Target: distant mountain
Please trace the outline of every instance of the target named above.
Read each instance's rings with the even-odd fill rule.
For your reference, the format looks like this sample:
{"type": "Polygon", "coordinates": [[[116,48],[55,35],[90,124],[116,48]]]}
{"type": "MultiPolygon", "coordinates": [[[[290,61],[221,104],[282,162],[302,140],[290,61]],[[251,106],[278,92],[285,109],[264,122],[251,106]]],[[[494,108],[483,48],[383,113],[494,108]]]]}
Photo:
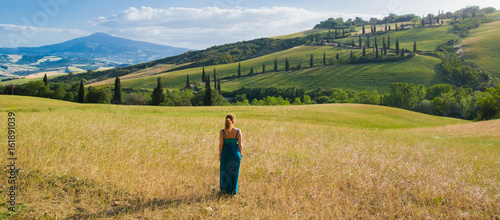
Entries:
{"type": "Polygon", "coordinates": [[[104,33],[96,33],[89,36],[78,38],[61,43],[39,47],[4,48],[0,48],[0,54],[31,55],[45,55],[69,57],[74,57],[99,60],[125,64],[135,64],[159,59],[184,53],[191,50],[184,48],[180,48],[144,42],[131,40],[123,38],[111,36],[104,33]]]}

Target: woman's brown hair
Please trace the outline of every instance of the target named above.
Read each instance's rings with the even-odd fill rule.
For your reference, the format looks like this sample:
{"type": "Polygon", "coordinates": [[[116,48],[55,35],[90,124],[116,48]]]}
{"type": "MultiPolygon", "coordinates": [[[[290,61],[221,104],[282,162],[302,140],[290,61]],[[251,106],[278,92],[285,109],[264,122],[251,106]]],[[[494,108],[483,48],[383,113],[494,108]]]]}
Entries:
{"type": "Polygon", "coordinates": [[[235,119],[235,115],[231,114],[227,114],[225,120],[225,130],[229,131],[230,130],[233,128],[234,121],[235,119]]]}

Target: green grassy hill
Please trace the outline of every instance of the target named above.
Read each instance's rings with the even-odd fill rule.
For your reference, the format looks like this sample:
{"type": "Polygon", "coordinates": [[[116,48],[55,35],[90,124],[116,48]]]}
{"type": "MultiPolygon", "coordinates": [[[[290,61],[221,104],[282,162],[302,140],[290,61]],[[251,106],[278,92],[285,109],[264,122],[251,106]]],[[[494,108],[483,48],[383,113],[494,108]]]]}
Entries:
{"type": "MultiPolygon", "coordinates": [[[[418,42],[417,43],[417,51],[434,51],[438,45],[445,43],[450,40],[458,40],[458,35],[454,34],[453,27],[449,25],[438,26],[412,29],[405,30],[393,31],[381,34],[376,34],[377,39],[379,48],[382,48],[382,41],[384,37],[387,41],[389,35],[391,40],[390,44],[390,48],[394,49],[395,47],[396,39],[399,39],[400,48],[405,48],[412,51],[414,41],[418,42]]],[[[344,42],[346,43],[354,40],[355,44],[359,46],[359,39],[358,35],[353,37],[339,40],[340,42],[344,42]]],[[[370,36],[370,45],[374,45],[374,36],[370,36]]],[[[362,37],[363,46],[366,40],[366,37],[362,37]]]]}
{"type": "Polygon", "coordinates": [[[464,59],[472,62],[477,65],[480,69],[486,73],[491,74],[496,77],[500,77],[500,62],[498,62],[500,59],[500,41],[497,36],[500,36],[500,12],[496,12],[488,16],[494,20],[493,22],[481,25],[479,28],[473,30],[470,36],[463,41],[464,59]]]}
{"type": "Polygon", "coordinates": [[[307,68],[302,70],[296,71],[273,73],[258,75],[249,77],[245,77],[239,80],[234,80],[222,83],[223,90],[235,90],[241,87],[269,87],[274,86],[281,87],[296,86],[310,89],[319,88],[339,88],[352,91],[370,91],[377,90],[382,93],[388,92],[391,83],[398,82],[405,82],[417,84],[422,84],[427,86],[444,82],[440,70],[440,60],[434,57],[422,56],[417,56],[412,59],[394,62],[384,63],[357,64],[347,65],[324,66],[315,68],[307,68]]]}
{"type": "MultiPolygon", "coordinates": [[[[37,219],[44,218],[81,219],[112,218],[182,219],[287,218],[342,219],[360,218],[367,219],[394,216],[419,219],[460,218],[465,214],[470,218],[492,218],[499,211],[500,167],[500,120],[474,123],[461,120],[426,115],[399,109],[378,106],[343,104],[298,106],[204,107],[164,107],[79,104],[31,97],[0,96],[0,121],[6,122],[8,110],[16,114],[17,167],[21,168],[16,183],[20,190],[18,199],[25,207],[17,213],[16,219],[37,219]],[[228,197],[219,195],[218,135],[226,113],[236,113],[236,126],[243,131],[243,153],[238,196],[228,197]]],[[[8,192],[8,175],[2,175],[3,191],[8,192]]],[[[0,140],[7,140],[7,132],[0,132],[0,140]]],[[[2,157],[7,158],[8,151],[4,151],[2,157]]]]}
{"type": "MultiPolygon", "coordinates": [[[[336,54],[347,59],[352,50],[333,46],[302,46],[241,62],[242,68],[242,75],[248,74],[252,66],[255,73],[262,73],[262,65],[265,61],[267,71],[273,71],[274,59],[278,59],[279,69],[284,71],[285,59],[289,59],[291,69],[302,63],[302,67],[308,67],[311,53],[316,67],[311,69],[307,68],[299,71],[282,72],[269,72],[265,74],[224,81],[222,81],[222,87],[224,91],[231,91],[243,86],[256,87],[283,86],[281,87],[300,86],[311,90],[319,87],[330,88],[342,88],[359,91],[363,90],[384,92],[388,90],[391,83],[404,81],[416,84],[430,85],[443,82],[439,67],[440,59],[424,56],[418,56],[407,60],[394,62],[332,66],[321,66],[324,52],[328,60],[335,58],[336,54]]],[[[190,75],[191,82],[201,82],[202,67],[164,73],[148,77],[128,80],[122,80],[122,87],[144,88],[153,89],[156,85],[156,78],[161,76],[166,88],[181,88],[185,85],[186,75],[190,75]]],[[[204,67],[206,72],[210,74],[213,80],[213,69],[216,69],[218,78],[237,75],[238,63],[204,67]]],[[[115,83],[111,80],[94,84],[96,86],[111,86],[115,83]]],[[[353,53],[360,56],[362,51],[354,48],[353,53]]],[[[373,53],[369,49],[368,54],[373,53]]]]}
{"type": "MultiPolygon", "coordinates": [[[[427,86],[443,82],[438,58],[418,56],[409,60],[375,64],[362,64],[318,67],[322,65],[323,53],[326,54],[327,62],[338,54],[347,59],[351,51],[349,48],[332,45],[323,46],[301,46],[252,59],[241,62],[242,68],[242,75],[248,74],[252,66],[255,73],[262,73],[262,63],[266,63],[267,74],[222,81],[222,87],[224,91],[232,91],[242,86],[259,87],[279,86],[283,87],[298,86],[308,89],[314,89],[319,87],[328,88],[340,88],[361,91],[361,90],[387,92],[391,83],[396,82],[407,82],[417,84],[423,84],[427,86]],[[309,67],[310,54],[313,54],[315,68],[292,71],[288,73],[281,72],[273,73],[274,59],[278,59],[280,70],[284,70],[285,59],[289,59],[291,68],[297,67],[301,62],[303,67],[309,67]]],[[[412,29],[400,31],[394,31],[377,35],[380,46],[383,37],[391,36],[391,48],[395,47],[396,38],[400,43],[400,48],[412,49],[414,41],[417,41],[419,51],[434,51],[438,45],[459,38],[454,34],[450,24],[420,29],[412,29]]],[[[193,68],[183,70],[163,73],[157,75],[149,74],[141,74],[142,78],[135,77],[122,79],[122,86],[125,87],[153,89],[156,85],[156,77],[162,77],[165,88],[183,88],[188,74],[192,83],[201,83],[202,68],[193,68]]],[[[237,76],[238,63],[232,63],[205,67],[206,72],[210,74],[213,81],[213,69],[217,69],[217,77],[221,78],[231,76],[237,76]]],[[[276,37],[282,39],[305,36],[314,33],[324,33],[329,30],[315,29],[308,31],[276,37]]],[[[113,86],[114,81],[110,80],[95,83],[94,86],[113,86]]],[[[358,36],[337,40],[347,42],[353,38],[358,45],[358,36]]],[[[363,53],[360,49],[354,48],[353,53],[359,56],[363,53]]],[[[368,54],[372,53],[372,49],[367,49],[368,54]]],[[[371,45],[375,38],[371,35],[371,45]]],[[[363,37],[363,41],[367,38],[363,37]]]]}
{"type": "MultiPolygon", "coordinates": [[[[297,66],[302,61],[304,66],[309,63],[310,54],[314,54],[315,58],[315,62],[318,66],[322,61],[323,52],[325,52],[328,58],[333,58],[338,52],[344,56],[348,56],[349,50],[331,46],[301,46],[295,48],[244,61],[241,62],[242,68],[242,74],[245,75],[250,72],[251,67],[253,67],[255,73],[262,73],[262,66],[265,61],[266,65],[266,69],[269,71],[273,69],[274,60],[278,59],[280,69],[284,69],[285,65],[285,59],[289,58],[291,67],[297,66]]],[[[127,87],[152,88],[156,87],[156,77],[162,77],[164,84],[167,88],[181,88],[185,85],[186,77],[189,73],[191,82],[201,82],[202,67],[164,73],[148,77],[138,79],[126,80],[126,79],[122,81],[122,86],[127,87]]],[[[217,73],[217,77],[221,78],[227,76],[237,75],[238,63],[232,63],[230,64],[217,65],[204,67],[207,73],[211,74],[211,78],[213,81],[213,70],[216,69],[217,73]]],[[[109,81],[106,83],[96,83],[96,85],[107,85],[112,86],[114,82],[109,81]]]]}

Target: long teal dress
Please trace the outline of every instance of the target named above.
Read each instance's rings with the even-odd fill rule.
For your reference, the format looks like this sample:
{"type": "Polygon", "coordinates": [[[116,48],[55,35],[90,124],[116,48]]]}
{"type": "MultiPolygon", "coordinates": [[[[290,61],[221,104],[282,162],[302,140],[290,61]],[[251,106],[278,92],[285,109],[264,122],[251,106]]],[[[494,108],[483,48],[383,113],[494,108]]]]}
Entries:
{"type": "Polygon", "coordinates": [[[238,188],[238,182],[240,166],[241,157],[241,153],[239,150],[238,140],[237,138],[240,132],[238,129],[235,138],[227,138],[227,137],[223,128],[224,139],[223,148],[221,153],[220,164],[220,188],[222,193],[227,194],[231,194],[236,195],[238,188]]]}

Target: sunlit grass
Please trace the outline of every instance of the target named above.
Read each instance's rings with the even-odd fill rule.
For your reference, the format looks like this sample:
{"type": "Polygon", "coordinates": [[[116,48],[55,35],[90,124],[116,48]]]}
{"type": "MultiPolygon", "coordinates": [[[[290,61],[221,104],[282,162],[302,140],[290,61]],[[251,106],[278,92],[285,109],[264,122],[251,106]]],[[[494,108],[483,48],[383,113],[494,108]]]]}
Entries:
{"type": "Polygon", "coordinates": [[[500,65],[498,61],[500,58],[500,41],[497,39],[500,34],[500,11],[488,16],[495,20],[493,22],[481,25],[479,28],[472,30],[470,36],[463,41],[464,57],[467,61],[471,61],[486,73],[491,74],[496,77],[500,77],[500,65]]]}
{"type": "MultiPolygon", "coordinates": [[[[331,66],[321,67],[324,52],[328,63],[338,53],[341,58],[348,59],[351,50],[330,46],[302,46],[241,62],[243,76],[249,74],[250,68],[254,67],[254,73],[262,73],[262,63],[266,62],[267,74],[232,80],[228,82],[222,80],[222,89],[227,92],[246,86],[254,87],[283,86],[289,87],[296,86],[311,90],[319,87],[328,88],[339,88],[363,91],[363,90],[385,92],[390,88],[390,84],[394,82],[407,82],[417,84],[431,85],[442,82],[442,76],[438,66],[440,62],[437,58],[421,56],[408,60],[395,62],[349,65],[331,66]],[[290,63],[290,68],[295,68],[300,62],[305,69],[300,71],[284,72],[286,58],[290,63]],[[274,65],[274,59],[278,59],[280,72],[272,72],[274,65]],[[313,54],[315,68],[309,69],[310,54],[313,54]]],[[[201,82],[202,68],[192,68],[147,77],[122,80],[122,88],[143,88],[152,89],[156,87],[157,77],[162,77],[162,82],[166,88],[182,88],[186,82],[186,75],[190,75],[190,82],[201,82]]],[[[217,76],[221,77],[237,75],[238,63],[204,67],[206,71],[213,79],[213,69],[217,69],[217,76]]],[[[354,49],[352,53],[360,57],[363,51],[354,49]]],[[[102,85],[113,86],[112,79],[102,85]]],[[[371,54],[371,48],[366,53],[371,54]]]]}
{"type": "MultiPolygon", "coordinates": [[[[62,218],[92,218],[105,217],[162,219],[167,218],[265,218],[333,219],[344,218],[491,218],[500,212],[500,163],[498,159],[500,149],[497,144],[500,125],[498,121],[471,123],[462,120],[430,116],[392,108],[362,105],[328,105],[273,107],[209,107],[193,108],[143,107],[104,105],[85,105],[28,97],[0,96],[0,121],[6,121],[8,110],[17,112],[21,195],[18,199],[27,206],[21,216],[28,218],[39,218],[45,214],[62,218]],[[233,197],[218,196],[218,132],[222,127],[223,117],[228,111],[237,115],[236,127],[242,129],[244,136],[244,146],[238,196],[233,197]]],[[[0,140],[6,140],[6,134],[2,131],[0,140]]]]}
{"type": "Polygon", "coordinates": [[[311,89],[320,88],[339,88],[351,91],[369,91],[378,90],[379,93],[385,93],[389,91],[391,83],[400,82],[406,82],[416,84],[421,84],[428,86],[443,82],[443,77],[439,66],[440,60],[434,57],[422,56],[417,56],[408,60],[394,62],[328,66],[309,68],[297,71],[263,74],[230,81],[222,81],[222,88],[229,91],[238,89],[242,87],[270,87],[275,86],[290,87],[294,86],[311,89]]]}

